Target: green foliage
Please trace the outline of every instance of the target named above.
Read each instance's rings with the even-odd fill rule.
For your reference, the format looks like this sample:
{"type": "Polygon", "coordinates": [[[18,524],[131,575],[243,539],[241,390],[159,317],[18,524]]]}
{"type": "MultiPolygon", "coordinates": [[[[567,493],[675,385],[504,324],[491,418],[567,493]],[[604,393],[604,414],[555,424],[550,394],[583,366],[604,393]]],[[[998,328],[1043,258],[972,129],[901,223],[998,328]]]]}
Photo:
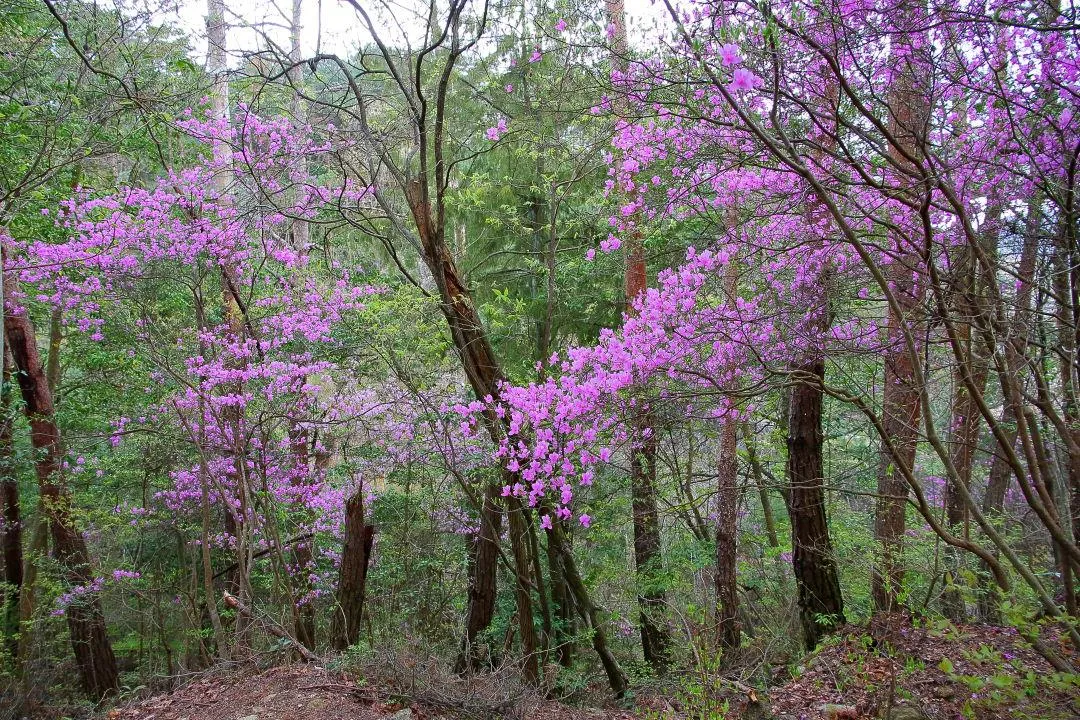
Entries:
{"type": "Polygon", "coordinates": [[[684,717],[700,720],[727,720],[730,716],[730,700],[732,689],[724,677],[725,662],[722,654],[701,640],[694,640],[694,660],[688,671],[679,674],[674,680],[669,697],[673,706],[680,710],[647,711],[645,717],[651,720],[673,720],[684,717]]]}

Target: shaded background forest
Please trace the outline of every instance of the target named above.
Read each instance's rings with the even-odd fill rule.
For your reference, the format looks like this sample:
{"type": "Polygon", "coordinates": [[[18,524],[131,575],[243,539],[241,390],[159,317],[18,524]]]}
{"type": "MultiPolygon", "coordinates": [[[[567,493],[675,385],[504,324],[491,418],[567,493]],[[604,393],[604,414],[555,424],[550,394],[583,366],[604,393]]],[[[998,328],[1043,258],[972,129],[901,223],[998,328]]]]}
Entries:
{"type": "Polygon", "coordinates": [[[1028,1],[951,8],[914,1],[653,6],[628,34],[623,3],[457,2],[412,7],[343,2],[356,26],[350,52],[300,42],[312,13],[298,0],[257,24],[221,0],[207,0],[205,34],[174,27],[161,10],[62,0],[10,0],[0,10],[0,232],[4,245],[4,377],[1,409],[3,586],[0,713],[80,712],[226,664],[332,659],[341,668],[420,657],[461,675],[510,674],[518,686],[573,702],[653,691],[679,698],[688,716],[722,717],[725,694],[784,683],[809,653],[857,625],[886,653],[882,628],[1011,627],[1045,672],[1034,673],[997,654],[982,671],[1003,687],[969,686],[968,716],[1049,690],[1076,696],[1080,435],[1076,395],[1080,306],[1078,56],[1075,8],[1028,1]]]}

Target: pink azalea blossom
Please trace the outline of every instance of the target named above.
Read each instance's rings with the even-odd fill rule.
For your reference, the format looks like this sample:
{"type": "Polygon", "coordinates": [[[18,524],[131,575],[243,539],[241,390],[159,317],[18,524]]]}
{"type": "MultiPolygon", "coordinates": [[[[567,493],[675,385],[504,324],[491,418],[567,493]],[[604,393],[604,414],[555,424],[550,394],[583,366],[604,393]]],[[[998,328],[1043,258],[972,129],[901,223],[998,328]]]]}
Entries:
{"type": "Polygon", "coordinates": [[[731,66],[739,64],[742,60],[740,55],[738,46],[732,43],[726,43],[720,47],[720,54],[722,65],[727,66],[731,66]]]}
{"type": "Polygon", "coordinates": [[[492,142],[496,142],[506,133],[508,121],[505,117],[500,117],[495,126],[488,128],[485,133],[487,139],[492,142]]]}
{"type": "Polygon", "coordinates": [[[729,91],[733,92],[746,91],[751,91],[762,84],[762,80],[749,70],[744,68],[737,68],[734,70],[732,82],[727,86],[729,91]]]}

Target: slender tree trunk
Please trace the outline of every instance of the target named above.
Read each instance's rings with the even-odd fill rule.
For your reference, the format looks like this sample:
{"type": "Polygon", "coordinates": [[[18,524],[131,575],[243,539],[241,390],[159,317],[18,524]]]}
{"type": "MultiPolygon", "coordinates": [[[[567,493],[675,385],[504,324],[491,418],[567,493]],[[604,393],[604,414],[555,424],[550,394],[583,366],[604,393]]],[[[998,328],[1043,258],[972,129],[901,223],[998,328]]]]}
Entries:
{"type": "MultiPolygon", "coordinates": [[[[982,500],[982,511],[988,515],[1000,517],[1004,509],[1004,499],[1014,473],[1003,451],[999,450],[992,460],[986,488],[982,500]]],[[[1004,398],[1000,423],[1001,427],[1008,440],[1010,446],[1015,449],[1016,445],[1017,408],[1009,399],[1004,398]]],[[[1018,358],[1013,351],[1006,350],[1006,362],[1007,366],[1019,366],[1018,358]]]]}
{"type": "MultiPolygon", "coordinates": [[[[737,516],[738,496],[737,485],[738,465],[737,456],[738,420],[734,417],[728,417],[722,423],[717,471],[717,513],[715,533],[716,549],[716,571],[715,575],[717,628],[719,645],[725,650],[733,650],[740,646],[740,637],[737,576],[738,555],[737,550],[737,516]]],[[[728,302],[734,305],[738,291],[738,269],[732,257],[725,270],[725,290],[728,302]]]]}
{"type": "Polygon", "coordinates": [[[28,550],[25,556],[22,587],[18,600],[18,611],[19,631],[16,664],[22,674],[23,684],[32,684],[33,680],[25,671],[35,637],[33,620],[35,611],[36,583],[39,567],[39,560],[48,554],[48,521],[42,513],[35,523],[28,550]]]}
{"type": "MultiPolygon", "coordinates": [[[[819,273],[817,283],[807,299],[808,334],[811,344],[806,354],[793,364],[795,383],[784,387],[782,397],[786,396],[781,421],[787,436],[786,472],[788,485],[785,500],[791,525],[793,570],[796,582],[800,620],[806,649],[813,650],[823,637],[834,632],[845,623],[843,600],[825,504],[823,409],[824,401],[825,356],[822,349],[815,347],[832,323],[833,270],[826,263],[819,273]]],[[[821,164],[834,149],[839,132],[839,88],[835,78],[823,77],[822,118],[831,122],[831,132],[824,131],[825,124],[816,125],[817,150],[813,151],[814,163],[821,164]]],[[[829,225],[822,197],[809,195],[806,210],[807,227],[818,248],[823,244],[829,225]]]]}
{"type": "Polygon", "coordinates": [[[543,566],[535,520],[535,514],[527,513],[525,517],[528,530],[528,546],[530,566],[532,571],[531,577],[535,587],[540,607],[541,622],[540,665],[546,667],[552,640],[554,635],[553,620],[545,578],[543,572],[543,566]]]}
{"type": "Polygon", "coordinates": [[[1060,348],[1058,365],[1059,387],[1064,403],[1064,419],[1073,436],[1074,443],[1067,444],[1068,450],[1066,467],[1068,483],[1067,496],[1074,542],[1080,542],[1080,451],[1072,448],[1080,448],[1080,404],[1077,397],[1076,376],[1077,348],[1075,332],[1075,319],[1068,299],[1071,294],[1069,244],[1065,222],[1063,218],[1056,233],[1052,284],[1056,301],[1055,321],[1060,348]]]}
{"type": "MultiPolygon", "coordinates": [[[[293,602],[293,621],[295,638],[308,649],[315,649],[315,611],[310,595],[312,587],[308,578],[313,566],[312,540],[301,540],[293,546],[293,561],[296,569],[291,578],[293,602]]],[[[308,436],[304,429],[294,424],[290,431],[291,449],[294,466],[292,483],[300,492],[311,480],[311,472],[308,448],[308,436]]],[[[310,520],[310,512],[301,501],[290,510],[304,520],[310,520]]]]}
{"type": "Polygon", "coordinates": [[[549,540],[546,546],[551,592],[551,599],[555,621],[555,630],[554,634],[556,653],[562,667],[572,667],[574,653],[574,646],[571,639],[575,633],[575,616],[572,595],[568,587],[562,557],[556,545],[549,540]]]}
{"type": "MultiPolygon", "coordinates": [[[[463,282],[455,261],[446,244],[445,227],[432,215],[426,184],[419,177],[406,188],[406,195],[421,242],[423,257],[438,288],[441,301],[440,308],[448,325],[453,343],[461,361],[463,369],[477,399],[498,397],[504,376],[492,349],[485,329],[477,312],[471,293],[463,282]]],[[[470,656],[476,637],[490,624],[494,611],[499,534],[499,487],[492,482],[485,486],[480,514],[481,528],[475,539],[470,565],[470,588],[463,653],[457,666],[463,667],[473,663],[470,656]]],[[[506,429],[492,411],[484,414],[484,423],[494,442],[498,443],[506,429]]]]}
{"type": "Polygon", "coordinates": [[[515,592],[518,622],[518,628],[523,665],[523,674],[526,682],[538,686],[540,677],[539,664],[539,648],[533,616],[531,590],[528,579],[531,574],[531,566],[528,547],[528,531],[523,509],[519,498],[511,498],[507,512],[514,571],[516,577],[515,592]]]}
{"type": "MultiPolygon", "coordinates": [[[[227,26],[225,18],[225,0],[207,0],[207,14],[205,20],[208,44],[207,51],[206,69],[212,83],[209,92],[212,116],[216,121],[228,122],[230,116],[229,107],[229,89],[227,71],[227,26]]],[[[234,511],[228,507],[225,512],[225,533],[236,539],[238,548],[241,542],[244,507],[234,511]]],[[[228,270],[223,266],[221,272],[222,299],[229,328],[237,325],[228,278],[228,270]]],[[[239,552],[235,571],[229,573],[226,585],[231,594],[239,596],[245,601],[249,599],[243,594],[240,576],[246,566],[239,552]]],[[[222,200],[228,195],[229,180],[224,173],[219,172],[214,179],[214,189],[222,200]]],[[[214,147],[217,162],[227,162],[231,157],[231,149],[223,142],[214,147]]],[[[221,428],[222,435],[229,436],[233,428],[233,419],[237,414],[232,408],[223,413],[225,419],[222,425],[227,425],[229,429],[221,428]]],[[[227,437],[225,441],[230,455],[232,447],[236,443],[235,437],[227,437]]],[[[235,481],[239,484],[240,478],[236,477],[235,481]]],[[[230,503],[235,499],[227,498],[230,503]]]]}
{"type": "Polygon", "coordinates": [[[339,573],[337,596],[338,607],[334,615],[331,632],[333,647],[342,650],[356,643],[360,634],[366,591],[366,581],[374,539],[375,527],[365,523],[363,487],[361,486],[347,499],[345,511],[345,537],[339,573]]]}
{"type": "MultiPolygon", "coordinates": [[[[42,510],[49,522],[54,554],[63,570],[64,580],[72,586],[87,585],[93,581],[89,554],[84,538],[75,525],[70,491],[63,482],[61,467],[63,454],[60,435],[55,418],[53,400],[39,354],[32,324],[24,311],[7,313],[4,318],[5,335],[11,352],[31,430],[31,444],[37,454],[35,469],[39,485],[42,510]]],[[[98,699],[118,690],[118,669],[107,633],[100,602],[95,596],[70,605],[65,613],[81,682],[89,696],[98,699]]],[[[4,285],[11,292],[11,278],[4,285]]]]}
{"type": "MultiPolygon", "coordinates": [[[[1035,482],[1036,490],[1046,507],[1051,520],[1060,524],[1057,496],[1060,485],[1056,477],[1056,468],[1051,466],[1049,452],[1043,440],[1038,420],[1033,410],[1028,407],[1025,411],[1025,417],[1031,438],[1031,444],[1039,471],[1035,482]]],[[[1062,593],[1064,597],[1066,610],[1070,616],[1077,616],[1076,596],[1071,577],[1073,562],[1069,556],[1066,544],[1055,539],[1052,543],[1054,555],[1058,567],[1062,593]]]]}
{"type": "MultiPolygon", "coordinates": [[[[875,515],[875,536],[880,544],[881,554],[880,563],[873,568],[872,591],[875,611],[888,612],[899,608],[899,595],[903,587],[904,567],[901,557],[903,539],[906,527],[906,511],[909,487],[897,464],[902,463],[909,468],[914,466],[921,406],[919,392],[914,382],[913,359],[904,348],[887,351],[885,357],[883,423],[886,435],[893,439],[896,456],[882,446],[877,487],[878,497],[875,515]]],[[[915,311],[915,295],[909,279],[912,271],[904,262],[897,262],[892,277],[904,311],[915,311]]],[[[907,317],[889,316],[888,329],[890,340],[896,341],[900,333],[899,324],[909,322],[907,317]]]]}
{"type": "MultiPolygon", "coordinates": [[[[312,541],[304,540],[294,546],[294,563],[296,571],[291,580],[295,597],[294,612],[294,632],[297,640],[308,649],[315,649],[315,610],[311,596],[311,583],[308,578],[312,568],[312,541]]],[[[290,66],[287,72],[287,78],[294,91],[292,95],[292,118],[295,125],[302,127],[307,124],[307,109],[303,98],[302,87],[304,76],[300,43],[300,34],[302,27],[303,0],[292,0],[290,27],[290,45],[288,59],[290,66]]],[[[294,468],[294,485],[300,488],[311,482],[310,463],[307,432],[294,424],[290,431],[294,468]]],[[[306,252],[311,243],[309,223],[305,219],[293,218],[291,224],[292,244],[299,252],[306,252]]],[[[297,159],[296,174],[305,179],[308,174],[307,156],[302,156],[297,159]]],[[[304,507],[293,509],[306,519],[311,514],[304,507]]],[[[290,194],[293,201],[298,200],[299,193],[295,190],[290,194]]]]}
{"type": "MultiPolygon", "coordinates": [[[[972,379],[978,393],[982,394],[985,388],[989,367],[987,359],[979,350],[983,345],[978,341],[973,341],[971,329],[979,308],[975,296],[977,275],[970,250],[965,250],[958,266],[959,280],[957,310],[961,315],[957,330],[964,356],[956,359],[957,367],[954,373],[954,396],[952,401],[951,440],[950,449],[951,461],[956,471],[955,478],[950,474],[945,489],[946,518],[950,533],[954,535],[964,534],[968,519],[967,506],[957,482],[970,490],[975,456],[981,424],[981,418],[976,399],[963,381],[965,373],[972,379]]],[[[958,548],[947,544],[945,551],[946,572],[942,608],[946,617],[957,623],[967,620],[960,573],[964,557],[958,548]]]]}
{"type": "MultiPolygon", "coordinates": [[[[1032,300],[1038,251],[1038,237],[1041,213],[1038,198],[1032,198],[1028,207],[1028,220],[1018,268],[1019,285],[1017,289],[1016,306],[1004,341],[1003,364],[997,364],[1003,406],[1000,427],[1009,448],[1015,452],[1019,444],[1021,425],[1028,426],[1019,415],[1023,412],[1021,391],[1032,324],[1032,300]]],[[[1012,480],[1017,479],[1016,470],[1009,460],[1006,448],[999,443],[991,465],[987,486],[982,503],[982,512],[993,518],[1001,516],[1004,511],[1004,499],[1012,480]]],[[[985,621],[995,623],[1000,621],[997,596],[984,580],[984,589],[980,597],[980,613],[985,621]]],[[[1037,474],[1038,467],[1030,467],[1029,472],[1037,474]]],[[[1030,443],[1030,434],[1025,432],[1024,439],[1030,443]]]]}
{"type": "MultiPolygon", "coordinates": [[[[411,215],[421,256],[438,290],[440,309],[447,324],[453,345],[474,395],[481,403],[499,398],[506,378],[496,357],[472,295],[448,247],[445,193],[453,166],[445,157],[445,93],[452,63],[451,59],[445,67],[444,81],[437,92],[433,111],[414,118],[418,149],[417,156],[418,172],[398,171],[397,175],[411,215]]],[[[489,408],[482,416],[481,421],[494,443],[499,444],[507,432],[507,421],[489,408]]],[[[466,641],[473,628],[485,628],[490,621],[490,613],[471,598],[466,641]]],[[[492,570],[483,560],[498,549],[478,547],[472,569],[478,575],[492,570]]],[[[457,42],[462,6],[451,8],[448,23],[452,28],[452,43],[457,42]]],[[[481,545],[496,545],[498,536],[482,530],[479,539],[481,545]]],[[[397,152],[382,147],[379,152],[391,167],[395,162],[390,156],[397,152]]],[[[484,575],[472,587],[495,586],[484,575]]],[[[484,494],[498,500],[499,488],[488,487],[484,494]]],[[[390,64],[396,60],[384,51],[384,59],[390,64]]],[[[404,90],[410,102],[415,101],[411,90],[404,90]]],[[[625,689],[614,686],[617,694],[625,689]]],[[[614,661],[601,656],[602,662],[614,661]]]]}
{"type": "MultiPolygon", "coordinates": [[[[215,589],[211,549],[211,529],[212,520],[210,496],[210,472],[204,455],[200,454],[200,495],[201,529],[200,555],[202,574],[204,599],[206,604],[206,612],[210,621],[215,647],[215,653],[223,657],[227,650],[224,629],[217,608],[217,593],[215,589]]],[[[231,517],[231,512],[226,509],[225,518],[231,517]]]]}
{"type": "MultiPolygon", "coordinates": [[[[423,177],[417,177],[404,190],[420,241],[423,257],[439,291],[440,309],[447,323],[454,346],[475,397],[480,400],[499,397],[505,377],[496,358],[472,297],[446,244],[444,218],[432,213],[428,186],[423,177]]],[[[469,608],[466,623],[465,650],[469,649],[475,636],[489,625],[494,611],[495,582],[494,577],[498,548],[497,516],[500,488],[489,483],[485,488],[481,519],[481,530],[477,538],[470,570],[469,608]]],[[[615,694],[625,693],[625,685],[616,681],[621,672],[613,656],[603,652],[607,645],[594,634],[594,647],[600,655],[615,694]]],[[[482,421],[493,441],[498,444],[507,428],[492,410],[483,415],[482,421]]],[[[572,559],[565,562],[568,583],[574,581],[572,559]]],[[[575,596],[581,606],[580,594],[575,590],[575,596]]]]}
{"type": "MultiPolygon", "coordinates": [[[[225,532],[235,539],[236,565],[226,581],[230,591],[245,606],[252,606],[251,574],[251,535],[253,530],[250,526],[251,493],[246,456],[247,452],[243,411],[239,406],[231,405],[221,411],[219,429],[224,441],[224,450],[232,460],[235,497],[228,499],[235,504],[235,510],[225,512],[225,532]]],[[[226,123],[231,119],[227,60],[227,23],[225,19],[226,0],[207,0],[206,28],[208,41],[207,72],[212,80],[210,94],[212,117],[226,123]]],[[[220,275],[225,322],[234,342],[239,342],[250,334],[244,317],[235,269],[223,264],[220,275]]],[[[235,631],[238,649],[250,644],[251,617],[237,613],[235,631]]],[[[213,181],[221,203],[230,203],[231,183],[228,172],[218,172],[213,181]]],[[[225,142],[215,146],[216,161],[227,168],[232,159],[232,150],[225,142]]],[[[225,394],[240,396],[244,392],[240,382],[222,388],[225,394]]],[[[236,369],[243,368],[244,360],[235,357],[227,363],[236,369]]]]}
{"type": "MultiPolygon", "coordinates": [[[[292,0],[292,7],[290,29],[290,47],[288,57],[291,66],[287,72],[287,79],[294,90],[291,107],[293,123],[301,128],[307,124],[308,114],[302,92],[304,76],[300,43],[300,34],[302,27],[302,14],[303,0],[292,0]]],[[[294,247],[298,250],[305,251],[311,244],[310,224],[304,219],[294,218],[291,223],[291,230],[294,247]]],[[[306,156],[299,156],[297,160],[296,172],[301,177],[306,178],[308,174],[308,165],[306,156]]],[[[298,192],[293,192],[294,200],[297,200],[298,192]]]]}
{"type": "MultiPolygon", "coordinates": [[[[767,540],[770,547],[776,548],[780,546],[772,503],[766,483],[760,460],[757,454],[756,444],[753,439],[749,422],[742,422],[741,429],[749,466],[757,489],[764,520],[767,540]]],[[[782,414],[786,415],[786,410],[782,414]]]]}
{"type": "MultiPolygon", "coordinates": [[[[875,536],[880,545],[881,557],[872,572],[872,592],[875,612],[887,612],[898,608],[904,575],[902,552],[909,487],[898,465],[913,468],[917,445],[921,413],[920,389],[916,385],[914,363],[919,361],[900,341],[905,325],[911,328],[911,336],[921,337],[921,322],[916,317],[924,290],[912,278],[920,266],[916,235],[918,226],[914,211],[906,209],[894,234],[895,255],[888,269],[899,311],[890,308],[887,326],[882,417],[885,435],[892,439],[895,454],[882,445],[880,452],[875,519],[875,536]]],[[[915,34],[924,31],[918,19],[926,15],[917,3],[903,3],[894,10],[893,59],[895,74],[889,93],[889,128],[892,139],[891,154],[897,166],[904,169],[894,171],[901,183],[913,182],[906,171],[916,171],[908,157],[918,157],[928,111],[925,85],[919,65],[924,60],[917,54],[915,34]]],[[[913,188],[902,187],[901,192],[915,197],[913,188]]]]}

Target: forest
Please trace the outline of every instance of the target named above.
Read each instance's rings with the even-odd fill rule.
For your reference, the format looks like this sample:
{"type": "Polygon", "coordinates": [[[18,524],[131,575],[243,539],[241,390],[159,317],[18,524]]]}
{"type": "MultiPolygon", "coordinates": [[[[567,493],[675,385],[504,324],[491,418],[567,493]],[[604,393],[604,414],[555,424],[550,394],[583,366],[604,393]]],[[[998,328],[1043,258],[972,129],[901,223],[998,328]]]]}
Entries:
{"type": "Polygon", "coordinates": [[[0,485],[0,719],[261,720],[571,718],[662,720],[1080,718],[1080,9],[1060,0],[356,0],[6,0],[0,4],[0,234],[3,302],[0,485]]]}

